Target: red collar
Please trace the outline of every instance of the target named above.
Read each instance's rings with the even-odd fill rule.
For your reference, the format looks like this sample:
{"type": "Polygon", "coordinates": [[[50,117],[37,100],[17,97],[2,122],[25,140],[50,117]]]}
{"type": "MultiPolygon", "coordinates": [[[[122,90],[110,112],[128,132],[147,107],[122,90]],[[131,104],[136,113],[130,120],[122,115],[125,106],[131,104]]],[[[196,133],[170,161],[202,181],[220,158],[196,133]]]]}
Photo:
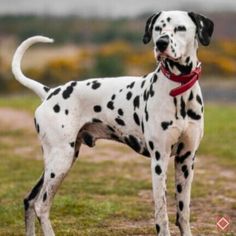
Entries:
{"type": "Polygon", "coordinates": [[[200,65],[193,70],[190,74],[184,75],[175,75],[170,72],[161,64],[160,68],[162,72],[166,77],[172,81],[176,82],[181,83],[181,86],[171,90],[169,94],[174,97],[183,93],[192,87],[199,78],[200,75],[202,70],[200,65]]]}

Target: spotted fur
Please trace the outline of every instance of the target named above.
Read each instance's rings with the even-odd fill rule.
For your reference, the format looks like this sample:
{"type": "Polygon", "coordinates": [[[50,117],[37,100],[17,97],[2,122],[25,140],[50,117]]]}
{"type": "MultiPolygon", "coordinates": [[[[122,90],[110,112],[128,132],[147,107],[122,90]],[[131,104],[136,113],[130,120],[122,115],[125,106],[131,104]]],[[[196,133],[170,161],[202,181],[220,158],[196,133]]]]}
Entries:
{"type": "Polygon", "coordinates": [[[58,188],[78,156],[81,145],[86,145],[94,148],[98,139],[110,139],[127,145],[139,154],[150,158],[155,206],[155,223],[157,234],[161,236],[170,236],[167,213],[165,192],[166,188],[166,173],[170,156],[175,156],[177,222],[180,229],[181,235],[191,236],[189,221],[190,192],[193,175],[194,157],[203,133],[203,102],[200,87],[197,82],[190,90],[173,99],[168,93],[178,85],[164,76],[161,70],[161,66],[165,66],[168,71],[177,75],[187,74],[197,66],[197,38],[204,45],[209,44],[213,29],[209,19],[197,14],[178,11],[170,11],[166,12],[159,12],[149,17],[145,27],[144,44],[153,40],[154,46],[154,55],[158,62],[156,70],[142,77],[97,78],[81,81],[72,81],[53,89],[25,77],[21,71],[20,63],[23,55],[27,48],[37,42],[53,42],[49,38],[38,36],[30,38],[21,44],[14,56],[12,64],[13,72],[17,80],[35,92],[43,101],[35,113],[35,124],[38,135],[42,144],[45,166],[43,175],[24,201],[25,209],[26,235],[35,235],[34,219],[36,214],[42,227],[43,234],[53,236],[54,232],[49,219],[49,213],[53,198],[58,188]]]}

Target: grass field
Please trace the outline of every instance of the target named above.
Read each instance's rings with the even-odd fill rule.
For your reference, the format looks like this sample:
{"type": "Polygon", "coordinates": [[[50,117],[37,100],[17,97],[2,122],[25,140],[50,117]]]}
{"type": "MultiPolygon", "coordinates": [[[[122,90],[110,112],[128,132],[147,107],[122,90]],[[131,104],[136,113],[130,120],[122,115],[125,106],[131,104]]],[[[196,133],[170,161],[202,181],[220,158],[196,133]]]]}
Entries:
{"type": "MultiPolygon", "coordinates": [[[[94,149],[83,148],[79,159],[66,179],[55,198],[51,216],[52,222],[57,235],[101,236],[150,235],[155,235],[153,224],[153,204],[151,188],[150,161],[137,155],[128,148],[119,144],[101,141],[94,149]]],[[[205,136],[201,145],[196,163],[196,170],[192,193],[192,213],[191,217],[193,234],[199,236],[207,235],[211,236],[218,235],[231,236],[236,235],[236,182],[236,150],[235,146],[236,134],[236,106],[223,104],[207,104],[205,111],[205,136]],[[216,228],[216,217],[226,215],[231,218],[231,227],[227,233],[219,233],[216,228]]],[[[14,122],[2,122],[0,114],[0,177],[1,181],[0,188],[0,235],[24,235],[23,205],[22,200],[41,174],[43,167],[40,148],[32,125],[23,124],[22,128],[16,127],[14,122]]],[[[19,111],[19,117],[24,110],[30,116],[39,101],[34,98],[26,96],[27,97],[0,98],[0,108],[7,107],[19,111]]],[[[173,163],[171,161],[168,182],[168,204],[172,235],[179,235],[177,229],[174,225],[175,217],[174,187],[173,176],[173,163]]],[[[18,119],[17,115],[8,119],[11,120],[18,119]]],[[[37,227],[38,234],[40,235],[39,227],[37,227]]]]}

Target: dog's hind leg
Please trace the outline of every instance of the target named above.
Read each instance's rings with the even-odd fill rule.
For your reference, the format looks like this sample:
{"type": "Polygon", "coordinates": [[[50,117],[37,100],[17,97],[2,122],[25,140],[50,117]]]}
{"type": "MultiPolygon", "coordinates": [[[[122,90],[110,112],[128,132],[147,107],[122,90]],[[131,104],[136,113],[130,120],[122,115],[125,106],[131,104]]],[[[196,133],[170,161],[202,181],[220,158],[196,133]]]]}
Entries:
{"type": "Polygon", "coordinates": [[[176,224],[179,228],[182,236],[191,236],[190,221],[190,206],[191,186],[193,178],[195,153],[198,147],[200,140],[199,133],[199,129],[197,130],[193,130],[190,132],[186,132],[181,139],[177,149],[177,154],[175,158],[175,170],[176,192],[176,205],[177,209],[176,220],[176,224]]]}
{"type": "Polygon", "coordinates": [[[49,214],[53,199],[60,185],[67,174],[71,168],[73,163],[75,159],[75,147],[70,143],[62,144],[52,147],[48,149],[46,148],[44,149],[45,161],[45,166],[44,179],[40,191],[36,200],[34,204],[34,208],[37,216],[41,225],[44,236],[53,236],[55,235],[49,218],[49,214]]]}
{"type": "Polygon", "coordinates": [[[26,236],[34,236],[35,234],[35,218],[34,203],[42,187],[44,179],[44,174],[43,174],[31,191],[24,200],[25,216],[25,220],[26,236]]]}

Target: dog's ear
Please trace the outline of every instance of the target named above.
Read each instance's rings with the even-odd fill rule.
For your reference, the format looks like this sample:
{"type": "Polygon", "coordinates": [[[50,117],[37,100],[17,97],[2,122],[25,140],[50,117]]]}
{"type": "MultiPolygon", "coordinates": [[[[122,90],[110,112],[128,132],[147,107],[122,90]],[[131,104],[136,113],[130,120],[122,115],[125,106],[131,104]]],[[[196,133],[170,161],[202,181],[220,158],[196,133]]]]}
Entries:
{"type": "Polygon", "coordinates": [[[214,23],[208,18],[199,14],[197,14],[193,12],[189,12],[188,14],[189,16],[195,24],[197,28],[197,32],[198,38],[201,44],[205,46],[208,46],[210,42],[212,34],[213,34],[214,27],[214,23]]]}
{"type": "Polygon", "coordinates": [[[146,21],[145,32],[143,38],[143,43],[146,44],[150,42],[152,37],[152,33],[153,27],[158,17],[160,16],[161,12],[154,14],[148,18],[147,23],[146,21]]]}

